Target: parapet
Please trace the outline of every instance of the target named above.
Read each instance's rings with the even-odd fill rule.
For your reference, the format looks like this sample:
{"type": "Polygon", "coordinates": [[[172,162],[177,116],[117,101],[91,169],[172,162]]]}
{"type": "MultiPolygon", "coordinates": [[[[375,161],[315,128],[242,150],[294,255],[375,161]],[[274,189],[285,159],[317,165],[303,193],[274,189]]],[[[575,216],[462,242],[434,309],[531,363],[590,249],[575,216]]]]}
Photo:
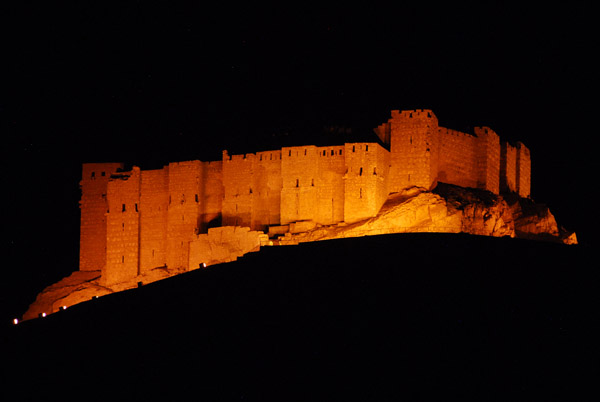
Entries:
{"type": "Polygon", "coordinates": [[[412,110],[405,110],[401,111],[397,110],[391,110],[391,120],[397,121],[410,122],[415,122],[429,120],[433,120],[437,123],[437,118],[431,109],[416,109],[412,110]]]}

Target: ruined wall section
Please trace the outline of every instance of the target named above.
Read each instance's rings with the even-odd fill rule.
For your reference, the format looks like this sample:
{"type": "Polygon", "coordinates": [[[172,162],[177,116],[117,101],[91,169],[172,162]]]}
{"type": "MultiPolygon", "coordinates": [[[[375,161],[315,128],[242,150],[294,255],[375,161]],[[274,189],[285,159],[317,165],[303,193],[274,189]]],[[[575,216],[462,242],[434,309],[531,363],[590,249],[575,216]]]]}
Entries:
{"type": "Polygon", "coordinates": [[[254,160],[254,165],[252,170],[251,193],[252,200],[251,211],[251,223],[249,227],[253,230],[267,231],[270,225],[279,225],[280,219],[281,195],[282,185],[281,162],[281,150],[258,152],[254,160]]]}
{"type": "Polygon", "coordinates": [[[169,174],[169,198],[167,220],[167,266],[174,269],[187,268],[189,256],[189,243],[195,235],[199,233],[200,223],[201,200],[200,196],[203,185],[202,180],[202,162],[198,160],[170,163],[168,168],[169,174]]]}
{"type": "Polygon", "coordinates": [[[317,215],[317,199],[318,201],[316,183],[318,179],[319,151],[316,146],[305,146],[301,147],[286,147],[282,148],[282,161],[281,165],[282,179],[281,202],[281,224],[287,224],[293,222],[314,220],[317,215]]]}
{"type": "Polygon", "coordinates": [[[82,167],[82,178],[80,183],[81,199],[79,203],[80,211],[80,248],[79,269],[83,271],[104,269],[106,262],[106,212],[108,208],[107,189],[109,178],[112,174],[124,168],[122,163],[85,163],[82,167]]]}
{"type": "Polygon", "coordinates": [[[478,183],[477,187],[483,189],[499,194],[500,188],[500,142],[499,137],[490,127],[475,127],[474,131],[478,141],[478,183]]]}
{"type": "Polygon", "coordinates": [[[387,178],[389,174],[389,168],[390,156],[388,151],[375,143],[346,143],[345,147],[346,159],[345,192],[344,221],[349,223],[375,216],[387,198],[389,191],[387,178]]]}
{"type": "Polygon", "coordinates": [[[345,154],[345,146],[329,146],[317,148],[317,176],[315,179],[315,185],[317,189],[317,205],[316,214],[314,219],[316,223],[327,225],[335,224],[344,220],[345,197],[344,176],[346,171],[345,154]]]}
{"type": "Polygon", "coordinates": [[[428,189],[434,187],[437,181],[438,164],[440,147],[437,118],[431,110],[423,109],[401,111],[393,110],[390,121],[390,139],[391,167],[389,181],[389,192],[398,192],[405,188],[420,186],[428,189]]]}
{"type": "Polygon", "coordinates": [[[140,272],[143,273],[153,268],[163,266],[167,264],[166,250],[168,222],[169,178],[169,167],[164,167],[163,169],[153,170],[141,170],[140,198],[140,272]]]}
{"type": "Polygon", "coordinates": [[[467,187],[478,188],[479,175],[478,162],[479,150],[477,138],[472,135],[458,131],[441,127],[439,128],[440,142],[440,156],[439,163],[438,180],[442,182],[467,187]]]}
{"type": "Polygon", "coordinates": [[[516,160],[516,179],[517,193],[522,197],[526,198],[530,197],[531,168],[531,164],[530,151],[522,142],[518,142],[516,148],[517,155],[516,160]]]}
{"type": "Polygon", "coordinates": [[[107,191],[108,205],[106,246],[107,244],[106,265],[102,272],[102,282],[106,285],[122,282],[130,279],[139,274],[140,214],[140,188],[141,176],[139,167],[134,167],[131,172],[113,174],[108,182],[107,191]]]}

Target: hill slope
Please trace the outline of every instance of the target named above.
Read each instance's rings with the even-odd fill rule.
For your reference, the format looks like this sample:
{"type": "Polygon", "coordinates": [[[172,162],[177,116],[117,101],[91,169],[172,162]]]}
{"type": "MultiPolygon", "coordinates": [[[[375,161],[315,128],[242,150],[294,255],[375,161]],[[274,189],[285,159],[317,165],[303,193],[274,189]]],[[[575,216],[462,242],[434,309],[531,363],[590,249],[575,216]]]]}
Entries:
{"type": "Polygon", "coordinates": [[[571,396],[592,379],[591,364],[598,359],[596,297],[598,274],[585,261],[589,256],[586,248],[515,239],[443,234],[403,234],[315,242],[292,247],[272,247],[227,264],[183,274],[136,289],[108,295],[41,319],[29,321],[7,329],[3,338],[5,362],[12,374],[7,383],[22,383],[21,396],[74,396],[91,401],[114,397],[139,400],[163,396],[172,400],[191,395],[206,400],[411,400],[453,395],[468,399],[490,400],[502,396],[540,398],[544,396],[571,396]]]}

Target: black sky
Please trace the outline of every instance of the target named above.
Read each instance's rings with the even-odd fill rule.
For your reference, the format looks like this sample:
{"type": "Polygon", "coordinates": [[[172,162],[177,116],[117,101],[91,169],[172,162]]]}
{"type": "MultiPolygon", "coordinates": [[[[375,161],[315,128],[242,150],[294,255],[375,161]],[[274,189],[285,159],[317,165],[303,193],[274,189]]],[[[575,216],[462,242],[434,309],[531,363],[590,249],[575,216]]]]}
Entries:
{"type": "Polygon", "coordinates": [[[371,135],[371,129],[388,118],[391,109],[433,108],[442,126],[467,131],[478,125],[490,125],[503,139],[524,141],[533,154],[532,198],[548,204],[564,225],[579,232],[582,240],[593,241],[588,210],[595,164],[596,68],[597,35],[590,7],[568,4],[523,5],[454,3],[450,5],[398,3],[393,8],[364,4],[359,6],[276,8],[255,5],[183,6],[167,2],[129,2],[116,6],[86,2],[69,5],[22,3],[4,9],[2,91],[0,98],[5,223],[3,244],[10,258],[21,263],[22,278],[63,276],[76,268],[78,249],[78,185],[81,163],[119,161],[155,169],[170,161],[196,159],[218,160],[224,148],[236,153],[323,142],[344,143],[345,135],[329,128],[351,128],[353,137],[371,135]]]}

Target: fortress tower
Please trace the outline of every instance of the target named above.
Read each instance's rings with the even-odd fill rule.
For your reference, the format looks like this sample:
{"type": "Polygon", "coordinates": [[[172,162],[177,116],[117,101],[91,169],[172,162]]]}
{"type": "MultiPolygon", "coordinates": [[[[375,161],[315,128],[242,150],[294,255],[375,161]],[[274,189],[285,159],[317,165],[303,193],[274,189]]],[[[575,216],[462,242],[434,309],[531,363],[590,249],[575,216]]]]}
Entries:
{"type": "Polygon", "coordinates": [[[124,168],[122,163],[87,163],[82,165],[82,178],[80,185],[82,194],[80,202],[81,217],[80,222],[80,260],[79,264],[80,270],[100,270],[104,268],[106,263],[106,242],[107,232],[105,215],[108,207],[107,192],[107,187],[110,176],[119,170],[124,168]]]}
{"type": "Polygon", "coordinates": [[[383,129],[383,137],[386,138],[386,130],[389,134],[390,156],[391,168],[390,166],[389,192],[397,192],[407,187],[417,186],[429,189],[435,186],[437,179],[439,149],[438,120],[432,111],[427,109],[418,109],[407,111],[392,111],[392,115],[388,123],[390,129],[383,129]]]}

